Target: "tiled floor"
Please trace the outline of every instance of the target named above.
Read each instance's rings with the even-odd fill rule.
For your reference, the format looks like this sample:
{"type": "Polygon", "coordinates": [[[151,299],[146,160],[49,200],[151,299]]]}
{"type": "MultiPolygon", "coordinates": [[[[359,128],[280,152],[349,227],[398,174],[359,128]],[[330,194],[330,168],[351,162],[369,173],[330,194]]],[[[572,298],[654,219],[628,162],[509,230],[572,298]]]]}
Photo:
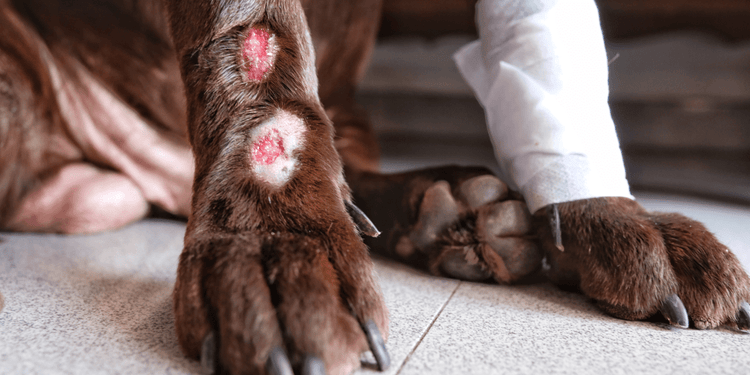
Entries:
{"type": "MultiPolygon", "coordinates": [[[[376,268],[391,314],[391,334],[388,346],[394,363],[385,374],[527,374],[550,373],[591,374],[613,373],[684,374],[714,373],[739,374],[750,370],[750,335],[726,330],[674,330],[663,324],[617,320],[604,314],[581,295],[564,292],[546,283],[518,286],[504,286],[464,282],[432,276],[388,260],[376,259],[376,268]]],[[[116,232],[91,236],[0,234],[0,291],[5,297],[5,308],[0,314],[0,374],[68,374],[111,373],[134,374],[200,373],[200,367],[180,355],[174,336],[170,294],[185,224],[149,219],[116,232]]],[[[705,222],[740,258],[750,271],[750,208],[672,196],[639,194],[640,201],[651,209],[679,211],[705,222]]],[[[362,374],[373,374],[371,358],[366,358],[362,374]]]]}
{"type": "MultiPolygon", "coordinates": [[[[394,358],[394,366],[387,374],[610,374],[625,373],[660,374],[673,373],[694,374],[709,373],[740,374],[750,372],[750,335],[725,330],[705,331],[672,329],[660,323],[622,321],[605,315],[583,296],[562,291],[546,283],[520,286],[503,286],[465,282],[447,282],[399,266],[390,262],[378,261],[378,270],[392,314],[392,339],[389,345],[394,358]],[[430,300],[428,312],[424,303],[425,297],[430,300]],[[415,304],[423,307],[414,311],[415,304]]],[[[746,269],[750,271],[750,236],[745,229],[750,223],[750,209],[680,197],[650,194],[638,194],[643,205],[655,210],[679,211],[702,221],[739,255],[746,269]]],[[[362,373],[375,373],[368,369],[362,373]]]]}

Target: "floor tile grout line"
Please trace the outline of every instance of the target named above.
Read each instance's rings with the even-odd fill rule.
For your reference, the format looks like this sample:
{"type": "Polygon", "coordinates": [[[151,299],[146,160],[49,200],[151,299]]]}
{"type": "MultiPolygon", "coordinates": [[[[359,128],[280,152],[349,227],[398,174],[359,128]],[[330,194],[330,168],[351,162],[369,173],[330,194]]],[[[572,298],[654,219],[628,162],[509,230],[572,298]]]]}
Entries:
{"type": "Polygon", "coordinates": [[[439,318],[444,310],[450,302],[456,293],[463,281],[459,280],[455,288],[452,292],[448,299],[447,299],[425,331],[414,346],[407,356],[406,356],[398,370],[394,373],[396,375],[400,374],[406,364],[418,348],[435,323],[439,318]]]}

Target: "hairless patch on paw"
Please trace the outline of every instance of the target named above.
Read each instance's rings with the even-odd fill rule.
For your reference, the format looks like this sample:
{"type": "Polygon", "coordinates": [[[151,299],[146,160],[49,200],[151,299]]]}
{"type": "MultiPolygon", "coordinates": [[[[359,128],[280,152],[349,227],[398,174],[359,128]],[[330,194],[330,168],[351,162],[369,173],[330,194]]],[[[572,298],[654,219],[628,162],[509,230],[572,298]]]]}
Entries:
{"type": "Polygon", "coordinates": [[[243,42],[242,51],[243,64],[247,72],[247,78],[251,81],[261,81],[272,68],[275,60],[277,48],[274,35],[261,28],[251,28],[248,32],[247,36],[243,42]]]}

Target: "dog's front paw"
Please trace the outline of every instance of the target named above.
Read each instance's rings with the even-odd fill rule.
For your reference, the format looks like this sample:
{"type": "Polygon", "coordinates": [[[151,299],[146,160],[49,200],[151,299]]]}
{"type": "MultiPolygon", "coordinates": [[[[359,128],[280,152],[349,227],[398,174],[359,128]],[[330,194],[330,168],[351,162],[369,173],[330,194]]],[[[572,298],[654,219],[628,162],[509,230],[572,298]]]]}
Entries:
{"type": "Polygon", "coordinates": [[[559,285],[578,288],[596,301],[603,310],[620,318],[634,320],[644,319],[660,312],[674,325],[687,327],[690,318],[697,329],[708,329],[724,325],[746,330],[750,328],[750,279],[733,253],[716,239],[702,224],[678,214],[649,213],[634,201],[624,198],[597,198],[549,206],[535,214],[535,222],[539,230],[546,261],[545,269],[548,276],[559,285]]]}
{"type": "Polygon", "coordinates": [[[372,268],[365,248],[351,226],[344,225],[331,228],[328,233],[254,232],[206,236],[196,236],[188,241],[181,257],[174,297],[177,332],[181,345],[188,356],[201,360],[203,365],[220,373],[241,374],[247,373],[290,374],[347,374],[359,366],[360,354],[370,347],[381,369],[388,366],[388,356],[383,343],[383,336],[388,334],[387,312],[378,288],[372,277],[372,268]]]}
{"type": "Polygon", "coordinates": [[[355,188],[355,194],[362,194],[357,198],[375,220],[377,225],[386,231],[383,239],[373,247],[385,248],[389,255],[419,266],[426,265],[432,273],[473,281],[493,279],[501,283],[513,283],[538,269],[542,258],[531,231],[531,217],[525,204],[518,195],[509,191],[508,186],[484,168],[450,167],[439,167],[380,177],[383,181],[368,181],[368,188],[355,188]]]}

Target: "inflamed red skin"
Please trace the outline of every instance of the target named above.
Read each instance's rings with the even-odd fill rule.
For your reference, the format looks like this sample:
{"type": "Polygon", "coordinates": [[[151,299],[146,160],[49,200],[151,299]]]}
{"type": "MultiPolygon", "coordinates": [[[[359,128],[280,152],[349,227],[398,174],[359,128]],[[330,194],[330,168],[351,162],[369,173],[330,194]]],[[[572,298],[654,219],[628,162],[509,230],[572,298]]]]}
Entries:
{"type": "Polygon", "coordinates": [[[274,35],[267,30],[256,28],[251,28],[248,32],[243,44],[242,55],[243,64],[247,73],[247,79],[251,81],[260,81],[265,77],[267,72],[272,68],[275,58],[277,46],[274,40],[274,35]]]}
{"type": "Polygon", "coordinates": [[[561,286],[581,290],[606,311],[623,319],[642,319],[661,312],[676,325],[709,328],[723,325],[750,328],[750,281],[733,254],[698,223],[677,214],[648,213],[635,202],[618,197],[564,203],[529,214],[520,196],[484,168],[442,167],[388,175],[378,172],[378,147],[370,123],[353,98],[375,41],[382,4],[379,0],[256,0],[212,2],[193,0],[134,1],[0,0],[0,226],[7,230],[76,233],[113,229],[148,215],[150,205],[189,219],[174,292],[175,321],[179,342],[185,354],[222,373],[285,374],[292,372],[344,374],[359,366],[359,353],[372,349],[381,369],[389,364],[382,340],[388,336],[388,316],[361,233],[381,236],[366,240],[373,250],[437,274],[464,279],[515,283],[539,270],[545,258],[544,274],[561,286]]]}

